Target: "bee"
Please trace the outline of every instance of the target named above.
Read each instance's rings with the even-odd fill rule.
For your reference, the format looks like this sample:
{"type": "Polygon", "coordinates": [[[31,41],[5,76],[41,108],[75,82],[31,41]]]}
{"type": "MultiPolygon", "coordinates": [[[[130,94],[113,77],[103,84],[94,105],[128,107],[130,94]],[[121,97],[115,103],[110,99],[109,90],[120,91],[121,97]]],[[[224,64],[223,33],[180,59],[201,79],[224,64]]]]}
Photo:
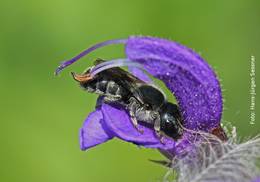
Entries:
{"type": "MultiPolygon", "coordinates": [[[[94,93],[102,96],[103,102],[110,104],[117,104],[123,106],[128,112],[131,119],[133,125],[139,132],[143,132],[138,126],[139,122],[150,125],[154,128],[155,132],[160,139],[164,136],[166,136],[176,140],[181,137],[183,132],[182,125],[182,119],[180,111],[177,105],[167,101],[165,96],[162,91],[151,84],[146,83],[128,72],[124,70],[119,67],[115,67],[104,70],[93,76],[90,74],[93,67],[88,69],[82,74],[77,74],[72,72],[73,78],[78,82],[83,89],[90,93],[94,93]]],[[[104,61],[102,60],[97,60],[95,65],[104,61]]]]}

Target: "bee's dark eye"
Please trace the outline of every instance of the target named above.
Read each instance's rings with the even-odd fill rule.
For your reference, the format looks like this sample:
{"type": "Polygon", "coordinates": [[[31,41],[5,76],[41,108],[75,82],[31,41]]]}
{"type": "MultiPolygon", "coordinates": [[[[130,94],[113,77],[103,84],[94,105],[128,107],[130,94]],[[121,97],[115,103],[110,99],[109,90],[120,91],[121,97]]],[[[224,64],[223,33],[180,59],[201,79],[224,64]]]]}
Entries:
{"type": "Polygon", "coordinates": [[[163,131],[166,135],[175,139],[179,137],[181,135],[180,120],[179,112],[177,106],[173,104],[169,103],[167,103],[160,113],[161,117],[161,131],[163,131]]]}

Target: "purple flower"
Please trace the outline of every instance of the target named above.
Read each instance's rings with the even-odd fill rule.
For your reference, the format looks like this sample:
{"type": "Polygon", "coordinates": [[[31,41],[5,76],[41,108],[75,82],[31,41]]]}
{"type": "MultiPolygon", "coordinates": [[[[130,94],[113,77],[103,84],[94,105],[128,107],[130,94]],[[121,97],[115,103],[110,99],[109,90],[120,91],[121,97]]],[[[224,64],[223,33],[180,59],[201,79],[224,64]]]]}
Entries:
{"type": "MultiPolygon", "coordinates": [[[[119,138],[125,141],[133,143],[137,145],[149,148],[158,148],[167,155],[167,151],[171,151],[172,155],[178,153],[185,149],[189,149],[192,135],[189,131],[199,130],[215,134],[221,138],[225,137],[220,125],[222,110],[222,99],[220,85],[215,74],[209,65],[194,51],[184,46],[172,41],[152,37],[132,36],[127,39],[121,40],[112,40],[97,44],[86,50],[70,60],[62,63],[60,67],[56,70],[56,75],[63,69],[97,48],[112,44],[125,44],[126,62],[130,61],[134,64],[141,64],[146,71],[153,76],[163,81],[176,97],[184,120],[184,127],[187,129],[181,138],[176,141],[172,139],[166,138],[164,144],[162,144],[152,128],[140,125],[144,132],[143,134],[139,133],[133,126],[130,120],[128,112],[123,108],[117,108],[104,103],[89,115],[85,121],[83,126],[80,131],[80,144],[82,151],[105,142],[115,137],[119,138]]],[[[133,68],[131,72],[144,81],[148,81],[148,77],[137,69],[133,68]]]]}
{"type": "Polygon", "coordinates": [[[257,178],[251,182],[260,182],[260,177],[257,178]]]}

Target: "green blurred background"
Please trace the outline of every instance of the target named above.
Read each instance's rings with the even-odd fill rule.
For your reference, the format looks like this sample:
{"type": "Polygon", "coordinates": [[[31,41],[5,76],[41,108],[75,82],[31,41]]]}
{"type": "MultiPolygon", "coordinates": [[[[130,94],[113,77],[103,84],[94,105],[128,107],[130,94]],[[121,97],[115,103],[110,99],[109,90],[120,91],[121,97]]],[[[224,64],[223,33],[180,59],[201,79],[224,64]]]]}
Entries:
{"type": "MultiPolygon", "coordinates": [[[[256,121],[255,125],[250,125],[249,111],[250,99],[250,56],[254,55],[257,62],[260,57],[260,3],[256,0],[183,1],[167,0],[156,1],[134,0],[130,1],[110,0],[97,0],[93,1],[85,0],[47,0],[43,1],[21,0],[0,0],[0,49],[1,113],[0,117],[1,125],[0,140],[1,144],[0,157],[0,181],[6,182],[31,181],[47,182],[78,182],[121,181],[130,182],[135,181],[152,182],[161,180],[167,170],[160,166],[150,163],[147,159],[162,159],[161,155],[155,151],[147,149],[141,149],[131,144],[125,143],[116,139],[85,152],[80,151],[78,141],[78,131],[87,115],[94,109],[96,97],[82,91],[72,79],[69,73],[73,70],[79,72],[91,65],[93,60],[98,57],[106,59],[116,58],[124,56],[122,46],[112,46],[98,50],[66,70],[58,77],[54,77],[53,72],[61,61],[70,58],[92,44],[108,39],[125,38],[131,35],[148,35],[172,39],[193,48],[198,52],[213,66],[221,80],[225,100],[223,120],[231,122],[236,126],[241,137],[250,136],[260,133],[260,123],[256,121]]],[[[254,112],[259,113],[259,109],[254,112]]]]}

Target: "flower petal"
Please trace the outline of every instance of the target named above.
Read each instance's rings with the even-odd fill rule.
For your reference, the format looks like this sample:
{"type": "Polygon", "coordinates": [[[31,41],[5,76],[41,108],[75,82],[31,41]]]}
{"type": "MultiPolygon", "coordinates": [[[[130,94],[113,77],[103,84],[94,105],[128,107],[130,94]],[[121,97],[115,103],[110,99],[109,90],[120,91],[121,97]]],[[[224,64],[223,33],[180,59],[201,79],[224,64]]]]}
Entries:
{"type": "Polygon", "coordinates": [[[174,94],[180,106],[184,119],[185,127],[192,129],[200,129],[206,131],[218,126],[221,120],[222,108],[222,99],[220,86],[215,74],[208,64],[197,54],[191,50],[177,43],[163,39],[148,37],[138,37],[132,36],[128,40],[125,46],[127,58],[131,60],[142,64],[147,71],[155,77],[163,81],[166,85],[174,94]]]}
{"type": "Polygon", "coordinates": [[[254,180],[251,181],[253,182],[260,182],[260,177],[259,177],[254,180]]]}
{"type": "Polygon", "coordinates": [[[150,128],[146,126],[141,125],[141,122],[138,127],[142,130],[143,130],[143,133],[140,133],[133,125],[127,112],[123,109],[117,107],[111,106],[107,104],[103,104],[101,109],[103,113],[104,118],[104,122],[105,122],[109,130],[113,132],[117,137],[123,140],[134,143],[134,144],[141,145],[148,148],[153,148],[170,149],[174,147],[175,146],[175,142],[174,140],[165,138],[164,143],[164,144],[161,143],[159,139],[156,135],[153,128],[150,128]]]}
{"type": "Polygon", "coordinates": [[[105,142],[113,138],[113,133],[108,130],[104,123],[103,116],[101,110],[97,110],[89,114],[84,123],[82,128],[80,130],[80,146],[81,150],[85,150],[89,148],[93,147],[97,145],[105,142]]]}

